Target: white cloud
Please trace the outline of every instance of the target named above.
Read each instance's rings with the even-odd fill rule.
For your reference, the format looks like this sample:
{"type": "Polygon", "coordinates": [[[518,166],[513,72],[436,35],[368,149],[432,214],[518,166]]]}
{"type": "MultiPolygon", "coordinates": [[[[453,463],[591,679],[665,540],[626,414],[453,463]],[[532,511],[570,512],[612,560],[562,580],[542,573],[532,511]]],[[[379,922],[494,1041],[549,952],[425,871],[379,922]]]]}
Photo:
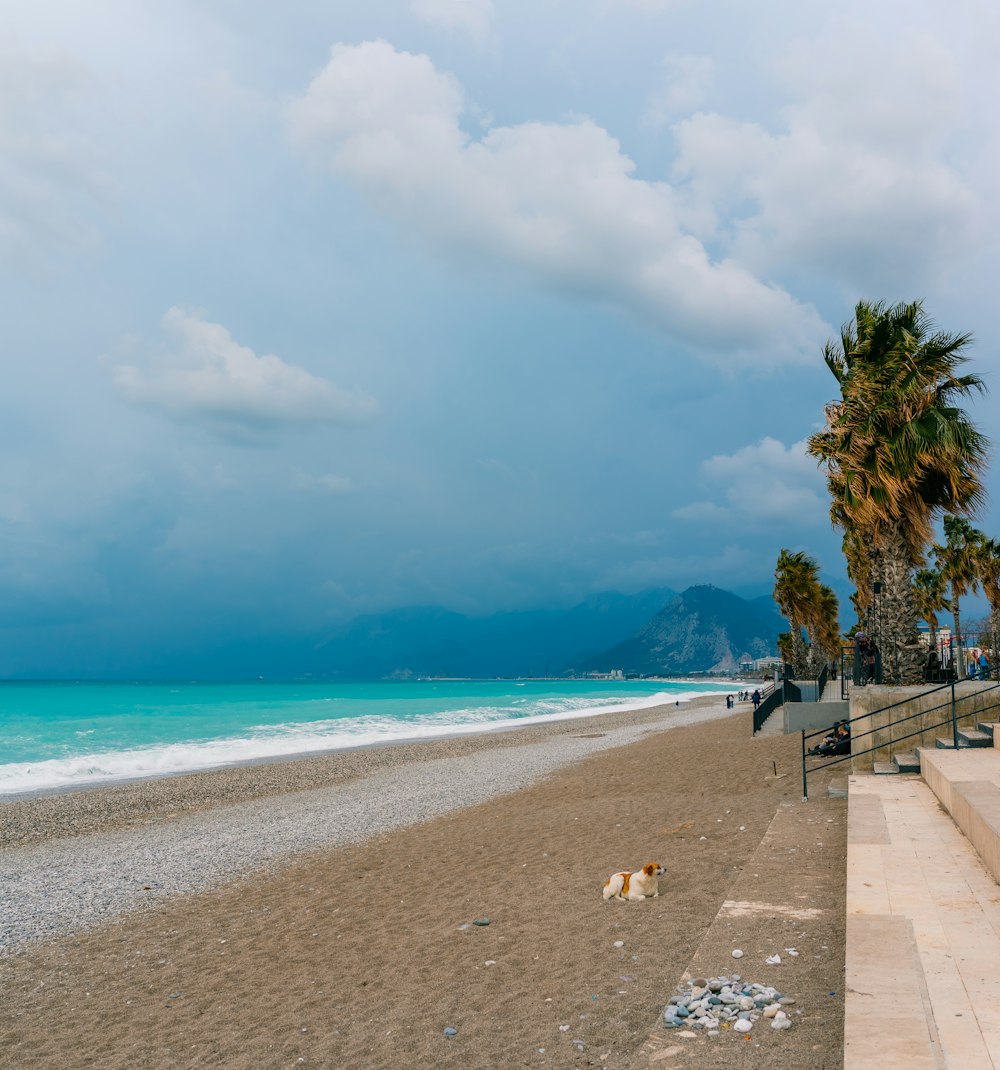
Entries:
{"type": "Polygon", "coordinates": [[[679,150],[673,178],[686,190],[684,222],[706,242],[722,242],[738,260],[767,275],[784,265],[850,286],[852,293],[867,289],[882,293],[925,287],[952,255],[968,243],[978,207],[971,187],[951,164],[946,132],[955,130],[955,115],[961,113],[955,57],[928,32],[902,30],[892,50],[857,25],[828,26],[818,40],[790,44],[778,68],[792,99],[772,128],[714,113],[694,115],[673,127],[679,150]]]}
{"type": "Polygon", "coordinates": [[[175,307],[168,311],[161,322],[170,344],[147,371],[127,363],[112,367],[113,380],[124,397],[133,404],[149,408],[178,421],[196,423],[227,437],[251,440],[281,426],[322,423],[354,424],[372,417],[376,404],[371,398],[350,393],[313,374],[274,355],[257,356],[252,350],[236,342],[226,328],[175,307]]]}
{"type": "Polygon", "coordinates": [[[416,16],[428,24],[450,30],[464,33],[477,42],[483,42],[489,37],[493,22],[494,12],[492,0],[411,0],[411,9],[416,16]]]}
{"type": "Polygon", "coordinates": [[[682,115],[690,114],[702,104],[714,78],[715,66],[711,57],[700,55],[683,55],[671,54],[663,59],[663,83],[651,94],[643,116],[643,124],[652,127],[660,127],[682,115]]]}
{"type": "Polygon", "coordinates": [[[713,490],[721,502],[705,499],[672,510],[673,518],[705,525],[750,521],[756,524],[791,523],[801,526],[815,526],[828,518],[828,504],[825,497],[824,478],[815,460],[806,453],[806,439],[787,447],[775,438],[765,437],[755,444],[743,447],[733,453],[714,456],[701,463],[702,487],[713,490]]]}
{"type": "Polygon", "coordinates": [[[355,182],[376,207],[438,247],[467,254],[470,250],[527,270],[548,287],[628,309],[667,332],[713,353],[742,354],[774,363],[811,354],[829,331],[813,308],[799,303],[780,287],[757,277],[729,255],[713,260],[703,243],[681,225],[675,192],[668,184],[633,178],[634,165],[609,133],[586,118],[564,123],[532,122],[492,129],[480,140],[471,140],[459,123],[466,106],[461,88],[451,76],[437,71],[428,56],[398,52],[384,40],[355,46],[335,45],[329,63],[288,111],[291,139],[332,171],[355,182]]]}

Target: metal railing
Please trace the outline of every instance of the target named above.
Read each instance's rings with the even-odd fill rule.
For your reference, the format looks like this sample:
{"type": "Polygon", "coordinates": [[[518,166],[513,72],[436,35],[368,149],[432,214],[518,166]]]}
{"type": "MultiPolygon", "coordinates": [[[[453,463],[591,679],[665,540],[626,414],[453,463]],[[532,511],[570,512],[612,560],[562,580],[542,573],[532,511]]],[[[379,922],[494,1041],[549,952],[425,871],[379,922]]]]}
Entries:
{"type": "Polygon", "coordinates": [[[753,735],[757,733],[774,710],[783,703],[783,696],[782,689],[770,683],[761,692],[761,701],[753,712],[753,735]]]}
{"type": "Polygon", "coordinates": [[[829,668],[827,663],[825,662],[817,680],[817,701],[822,701],[822,697],[828,680],[829,668]]]}
{"type": "Polygon", "coordinates": [[[866,712],[838,722],[850,726],[859,720],[871,718],[876,715],[939,692],[948,691],[948,695],[942,703],[915,712],[857,734],[851,730],[849,752],[820,764],[807,767],[807,755],[806,741],[829,734],[829,729],[822,729],[809,733],[802,731],[802,773],[803,799],[808,798],[807,779],[809,774],[882,749],[886,744],[882,743],[860,750],[855,749],[856,741],[940,710],[949,710],[948,715],[938,722],[931,724],[922,724],[918,730],[892,738],[891,743],[896,744],[950,724],[952,729],[952,742],[956,750],[959,746],[958,721],[960,717],[984,714],[995,709],[1000,709],[1000,700],[984,707],[960,714],[956,708],[965,701],[975,699],[991,691],[1000,691],[1000,682],[967,695],[955,697],[955,680],[946,683],[900,700],[873,711],[866,712]]]}

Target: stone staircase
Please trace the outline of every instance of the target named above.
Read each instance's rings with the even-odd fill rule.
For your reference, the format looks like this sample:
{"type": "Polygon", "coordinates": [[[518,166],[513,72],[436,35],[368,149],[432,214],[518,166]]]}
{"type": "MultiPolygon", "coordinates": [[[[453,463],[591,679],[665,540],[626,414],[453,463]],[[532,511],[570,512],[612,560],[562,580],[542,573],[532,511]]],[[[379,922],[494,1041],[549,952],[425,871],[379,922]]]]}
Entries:
{"type": "Polygon", "coordinates": [[[922,776],[851,775],[849,782],[845,1070],[1000,1070],[1000,1013],[995,996],[996,963],[1000,957],[1000,751],[991,747],[995,724],[964,729],[958,747],[922,747],[916,754],[922,776]]]}
{"type": "MultiPolygon", "coordinates": [[[[959,727],[957,734],[959,749],[982,748],[994,748],[994,732],[1000,725],[993,723],[980,722],[974,727],[959,727]]],[[[874,775],[893,775],[903,773],[920,773],[919,755],[915,749],[894,753],[890,762],[875,762],[873,768],[874,775]]],[[[936,738],[935,748],[945,750],[955,750],[954,741],[951,736],[936,738]]]]}

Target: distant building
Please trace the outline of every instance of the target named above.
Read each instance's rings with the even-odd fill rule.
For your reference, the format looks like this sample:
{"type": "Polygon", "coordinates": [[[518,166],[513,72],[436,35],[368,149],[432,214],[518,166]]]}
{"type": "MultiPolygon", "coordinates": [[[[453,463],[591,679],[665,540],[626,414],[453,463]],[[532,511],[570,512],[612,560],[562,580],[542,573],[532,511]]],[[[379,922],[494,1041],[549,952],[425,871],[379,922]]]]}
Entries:
{"type": "MultiPolygon", "coordinates": [[[[952,631],[949,626],[939,627],[936,631],[936,645],[939,650],[943,647],[946,648],[950,645],[952,636],[952,631]]],[[[918,633],[919,641],[926,647],[930,647],[930,630],[925,622],[920,622],[918,626],[918,633]]]]}

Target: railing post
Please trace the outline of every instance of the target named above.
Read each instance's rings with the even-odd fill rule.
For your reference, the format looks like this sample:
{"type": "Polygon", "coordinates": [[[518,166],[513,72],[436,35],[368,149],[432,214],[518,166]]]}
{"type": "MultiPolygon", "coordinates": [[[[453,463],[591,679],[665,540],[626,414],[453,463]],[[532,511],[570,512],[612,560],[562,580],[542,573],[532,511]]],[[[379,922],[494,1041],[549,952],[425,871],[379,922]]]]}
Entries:
{"type": "Polygon", "coordinates": [[[805,735],[805,728],[801,733],[801,753],[802,771],[803,801],[807,800],[807,777],[806,758],[805,735]]]}
{"type": "Polygon", "coordinates": [[[953,744],[956,751],[959,749],[957,722],[955,692],[955,680],[951,680],[951,706],[953,734],[953,744]]]}

